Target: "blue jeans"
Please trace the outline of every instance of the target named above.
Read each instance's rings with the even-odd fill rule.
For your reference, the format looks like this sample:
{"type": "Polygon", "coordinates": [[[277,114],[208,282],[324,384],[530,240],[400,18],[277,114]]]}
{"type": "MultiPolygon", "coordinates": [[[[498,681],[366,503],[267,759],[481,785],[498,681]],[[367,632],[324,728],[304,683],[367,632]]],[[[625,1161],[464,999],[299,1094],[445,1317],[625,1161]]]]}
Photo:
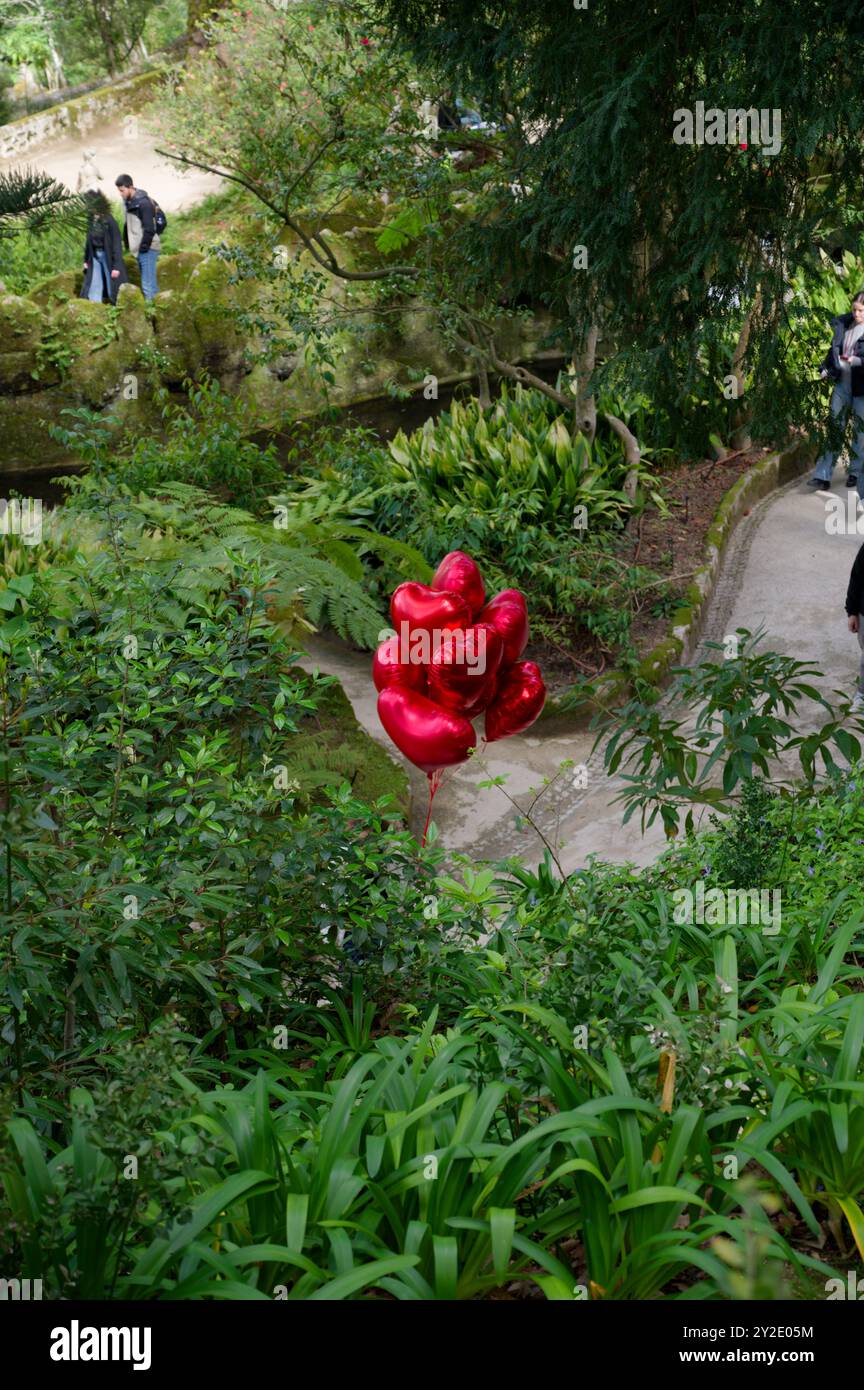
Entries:
{"type": "MultiPolygon", "coordinates": [[[[848,380],[835,383],[831,399],[831,412],[835,417],[844,416],[844,430],[850,411],[854,411],[860,426],[856,431],[852,449],[852,459],[849,471],[857,475],[859,496],[864,500],[864,396],[852,396],[848,380]]],[[[839,450],[828,448],[816,462],[814,478],[830,483],[839,450]]]]}
{"type": "Polygon", "coordinates": [[[88,298],[89,302],[103,303],[103,291],[110,298],[110,284],[108,263],[105,251],[95,251],[91,263],[91,277],[88,298]]]}
{"type": "Polygon", "coordinates": [[[137,257],[141,276],[141,288],[145,300],[153,299],[158,291],[157,278],[157,267],[158,251],[150,250],[144,253],[139,253],[137,257]]]}

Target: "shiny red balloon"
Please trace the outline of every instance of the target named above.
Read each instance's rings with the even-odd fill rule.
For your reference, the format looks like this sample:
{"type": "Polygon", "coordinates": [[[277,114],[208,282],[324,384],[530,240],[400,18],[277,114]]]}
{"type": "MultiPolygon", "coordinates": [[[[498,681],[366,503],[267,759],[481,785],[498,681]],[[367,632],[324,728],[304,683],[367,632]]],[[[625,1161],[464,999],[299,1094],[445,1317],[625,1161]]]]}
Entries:
{"type": "Polygon", "coordinates": [[[444,708],[414,690],[392,684],[380,692],[378,699],[378,714],[385,731],[406,758],[427,773],[465,761],[476,744],[477,736],[470,722],[459,714],[444,708]]]}
{"type": "Polygon", "coordinates": [[[507,667],[517,660],[527,644],[529,632],[527,605],[524,595],[516,589],[507,589],[495,596],[481,611],[479,621],[489,624],[497,630],[504,643],[503,667],[507,667]]]}
{"type": "Polygon", "coordinates": [[[546,689],[538,666],[529,660],[516,663],[501,674],[495,698],[486,711],[485,718],[485,738],[490,742],[524,731],[537,719],[545,703],[546,689]]]}
{"type": "Polygon", "coordinates": [[[391,597],[390,612],[393,625],[401,638],[402,634],[401,623],[406,622],[410,632],[421,630],[431,633],[468,627],[472,614],[467,601],[459,594],[434,590],[419,582],[409,581],[398,586],[391,597]]]}
{"type": "Polygon", "coordinates": [[[495,629],[487,624],[479,624],[465,630],[447,634],[428,666],[429,696],[446,708],[462,713],[472,718],[486,708],[494,697],[498,673],[503,657],[503,640],[495,629]]]}
{"type": "Polygon", "coordinates": [[[480,571],[476,563],[467,553],[457,550],[448,553],[440,563],[431,582],[432,589],[439,591],[447,591],[459,594],[466,599],[474,615],[479,613],[485,601],[485,585],[480,571]]]}
{"type": "Polygon", "coordinates": [[[397,684],[424,693],[426,688],[426,669],[421,663],[400,660],[399,639],[392,636],[381,643],[374,654],[372,671],[374,684],[379,692],[390,685],[397,684]]]}

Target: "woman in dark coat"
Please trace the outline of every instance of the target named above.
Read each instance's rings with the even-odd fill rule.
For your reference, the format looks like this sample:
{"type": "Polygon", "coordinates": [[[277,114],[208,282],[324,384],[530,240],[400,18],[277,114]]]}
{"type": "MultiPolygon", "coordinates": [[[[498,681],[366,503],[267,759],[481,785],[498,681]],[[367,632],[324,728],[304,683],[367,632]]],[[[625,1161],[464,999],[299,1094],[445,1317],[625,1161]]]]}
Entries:
{"type": "MultiPolygon", "coordinates": [[[[859,495],[864,500],[864,291],[859,291],[853,298],[849,312],[832,318],[833,337],[831,346],[822,364],[820,374],[823,379],[831,379],[834,383],[831,400],[831,413],[843,421],[844,433],[849,417],[853,417],[855,432],[851,453],[852,459],[846,481],[848,487],[857,487],[859,495]]],[[[838,450],[829,446],[817,461],[814,474],[808,484],[812,489],[829,491],[838,450]]]]}
{"type": "Polygon", "coordinates": [[[94,190],[84,195],[88,208],[88,227],[84,255],[84,278],[80,297],[102,304],[105,295],[114,304],[120,285],[128,281],[128,274],[124,263],[122,239],[118,224],[111,213],[108,201],[101,192],[94,190]]]}

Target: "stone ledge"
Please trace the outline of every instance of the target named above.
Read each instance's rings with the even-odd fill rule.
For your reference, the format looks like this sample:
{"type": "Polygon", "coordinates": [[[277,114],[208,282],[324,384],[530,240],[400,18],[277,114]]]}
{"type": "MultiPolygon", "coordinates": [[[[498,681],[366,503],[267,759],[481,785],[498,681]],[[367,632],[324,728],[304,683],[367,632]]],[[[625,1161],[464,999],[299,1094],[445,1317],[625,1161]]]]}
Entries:
{"type": "Polygon", "coordinates": [[[0,158],[14,158],[36,146],[72,131],[83,137],[92,126],[121,103],[127,111],[135,111],[138,101],[142,100],[149,86],[165,79],[168,67],[159,66],[95,89],[84,95],[18,118],[0,127],[0,158]]]}

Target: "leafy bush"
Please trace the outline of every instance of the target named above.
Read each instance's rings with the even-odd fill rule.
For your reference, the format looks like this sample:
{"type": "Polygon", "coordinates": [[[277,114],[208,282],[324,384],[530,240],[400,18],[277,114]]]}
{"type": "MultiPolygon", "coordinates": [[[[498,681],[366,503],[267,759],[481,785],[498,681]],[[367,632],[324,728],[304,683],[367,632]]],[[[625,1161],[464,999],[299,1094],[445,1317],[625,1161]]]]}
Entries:
{"type": "MultiPolygon", "coordinates": [[[[0,702],[9,713],[0,732],[0,779],[5,787],[1,820],[7,929],[2,938],[2,1037],[13,1048],[19,1089],[27,1071],[163,1007],[179,1007],[195,1029],[224,1038],[228,1027],[261,1020],[282,999],[286,973],[298,998],[319,990],[353,959],[386,990],[393,971],[408,970],[426,923],[423,913],[429,870],[405,834],[389,827],[395,812],[356,803],[347,786],[336,794],[336,809],[310,804],[290,775],[292,737],[316,705],[316,682],[293,664],[291,650],[267,616],[279,576],[214,539],[196,570],[194,549],[161,551],[147,536],[130,538],[114,516],[107,528],[107,549],[95,543],[46,569],[16,570],[0,593],[0,702]]],[[[207,532],[206,508],[199,523],[187,512],[185,525],[207,532]]]]}
{"type": "Polygon", "coordinates": [[[628,469],[620,443],[604,445],[599,436],[590,444],[550,398],[517,385],[512,395],[505,384],[494,404],[484,409],[474,397],[464,404],[455,401],[449,410],[408,437],[401,430],[389,445],[396,479],[412,481],[441,510],[454,503],[477,513],[502,516],[512,509],[520,520],[571,527],[576,506],[586,506],[592,527],[618,522],[629,512],[632,503],[621,489],[628,469]]]}
{"type": "Polygon", "coordinates": [[[633,1094],[614,1053],[598,1064],[580,1054],[553,1015],[538,1018],[555,1036],[552,1046],[516,1023],[498,1027],[493,1038],[481,1024],[437,1032],[434,1011],[422,1028],[404,1041],[389,1037],[365,1048],[345,1073],[332,1081],[324,1067],[308,1072],[273,1051],[243,1087],[205,1087],[181,1076],[174,1104],[142,1152],[140,1182],[119,1182],[123,1143],[135,1148],[140,1138],[130,1127],[147,1118],[147,1093],[139,1084],[130,1126],[118,1135],[112,1125],[118,1096],[103,1114],[104,1085],[74,1095],[73,1143],[41,1140],[30,1119],[12,1120],[4,1178],[16,1220],[6,1241],[25,1272],[57,1270],[64,1291],[106,1297],[345,1299],[373,1290],[401,1300],[477,1298],[490,1290],[529,1281],[551,1299],[582,1297],[648,1298],[685,1269],[704,1274],[703,1297],[727,1283],[723,1260],[705,1243],[736,1236],[759,1241],[768,1265],[826,1268],[811,1257],[796,1255],[748,1196],[723,1179],[707,1137],[718,1118],[683,1105],[672,1118],[633,1094]],[[511,1035],[543,1070],[550,1112],[542,1116],[512,1104],[515,1058],[488,1071],[511,1035]],[[740,1221],[740,1201],[750,1203],[746,1222],[740,1221]],[[159,1162],[148,1161],[158,1142],[159,1162]]]}
{"type": "Polygon", "coordinates": [[[134,434],[115,445],[100,418],[85,410],[65,412],[73,418],[70,428],[52,426],[52,435],[89,466],[90,476],[88,486],[92,493],[121,484],[129,493],[152,492],[166,482],[179,482],[211,490],[223,500],[245,503],[255,510],[284,479],[274,444],[262,449],[248,437],[253,427],[246,403],[227,394],[218,383],[205,377],[197,382],[185,381],[186,403],[173,402],[166,391],[160,391],[165,432],[162,437],[134,434]]]}

